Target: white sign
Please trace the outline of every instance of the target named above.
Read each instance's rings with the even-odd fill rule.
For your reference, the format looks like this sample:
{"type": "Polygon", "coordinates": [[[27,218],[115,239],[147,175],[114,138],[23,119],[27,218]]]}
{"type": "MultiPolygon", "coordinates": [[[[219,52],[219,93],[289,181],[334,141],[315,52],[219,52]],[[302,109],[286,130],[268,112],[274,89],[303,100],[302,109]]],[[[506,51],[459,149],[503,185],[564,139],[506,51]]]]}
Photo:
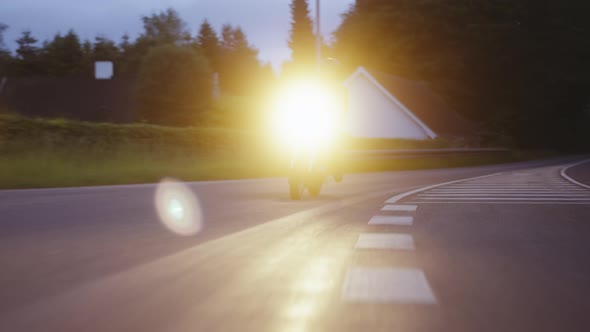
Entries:
{"type": "Polygon", "coordinates": [[[114,67],[113,62],[109,61],[99,61],[95,62],[95,79],[100,80],[108,80],[113,78],[114,74],[114,67]]]}

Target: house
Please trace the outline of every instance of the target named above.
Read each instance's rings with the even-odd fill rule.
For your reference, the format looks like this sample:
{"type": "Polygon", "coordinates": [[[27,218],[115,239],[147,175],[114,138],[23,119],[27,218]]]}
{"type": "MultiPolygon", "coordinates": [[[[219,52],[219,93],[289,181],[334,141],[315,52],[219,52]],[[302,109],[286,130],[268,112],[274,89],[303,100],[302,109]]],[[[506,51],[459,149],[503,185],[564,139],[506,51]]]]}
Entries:
{"type": "Polygon", "coordinates": [[[349,102],[349,114],[347,126],[348,133],[353,137],[372,138],[388,138],[424,140],[440,137],[463,137],[468,136],[471,130],[471,125],[451,110],[439,96],[430,89],[426,83],[413,81],[379,72],[371,72],[360,66],[344,83],[348,90],[349,102]]]}

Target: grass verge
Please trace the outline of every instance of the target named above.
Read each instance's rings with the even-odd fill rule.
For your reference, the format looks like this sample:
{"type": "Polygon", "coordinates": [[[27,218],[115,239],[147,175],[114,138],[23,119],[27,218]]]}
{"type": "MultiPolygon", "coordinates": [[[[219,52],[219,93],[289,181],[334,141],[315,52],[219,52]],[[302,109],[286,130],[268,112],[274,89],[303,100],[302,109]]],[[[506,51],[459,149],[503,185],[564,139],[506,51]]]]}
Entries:
{"type": "MultiPolygon", "coordinates": [[[[168,128],[141,124],[129,125],[94,124],[63,120],[29,119],[11,115],[0,115],[0,189],[63,187],[147,183],[157,182],[165,177],[172,177],[187,181],[285,176],[285,158],[277,158],[276,150],[270,149],[267,140],[251,133],[235,130],[208,128],[168,128]]],[[[469,166],[538,158],[546,156],[541,153],[498,153],[468,156],[406,158],[382,160],[349,160],[345,168],[346,172],[360,172],[469,166]]],[[[429,148],[449,147],[445,141],[437,140],[423,142],[398,140],[353,140],[348,142],[349,147],[357,149],[380,149],[429,148]]]]}

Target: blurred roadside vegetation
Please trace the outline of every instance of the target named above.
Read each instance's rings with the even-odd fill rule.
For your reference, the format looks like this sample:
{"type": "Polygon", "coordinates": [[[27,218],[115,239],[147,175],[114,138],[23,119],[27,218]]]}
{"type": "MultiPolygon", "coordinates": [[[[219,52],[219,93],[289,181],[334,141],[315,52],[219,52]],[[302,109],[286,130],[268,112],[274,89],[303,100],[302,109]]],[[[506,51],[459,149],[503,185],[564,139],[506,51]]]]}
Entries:
{"type": "MultiPolygon", "coordinates": [[[[280,153],[264,130],[253,130],[245,128],[243,123],[228,122],[236,119],[234,108],[229,107],[227,118],[222,118],[218,113],[216,121],[226,127],[190,127],[180,128],[143,124],[116,125],[112,124],[80,122],[62,119],[32,119],[0,111],[0,189],[56,187],[147,183],[157,182],[164,177],[173,177],[188,181],[284,176],[286,168],[286,155],[280,153]]],[[[549,156],[544,152],[516,152],[504,154],[486,154],[474,156],[434,157],[410,158],[390,160],[348,160],[345,168],[347,172],[358,172],[466,166],[528,159],[549,156]]],[[[346,145],[353,149],[408,149],[453,147],[449,142],[441,140],[420,141],[404,140],[370,140],[348,139],[346,145]]],[[[226,100],[230,104],[236,100],[226,100]]]]}

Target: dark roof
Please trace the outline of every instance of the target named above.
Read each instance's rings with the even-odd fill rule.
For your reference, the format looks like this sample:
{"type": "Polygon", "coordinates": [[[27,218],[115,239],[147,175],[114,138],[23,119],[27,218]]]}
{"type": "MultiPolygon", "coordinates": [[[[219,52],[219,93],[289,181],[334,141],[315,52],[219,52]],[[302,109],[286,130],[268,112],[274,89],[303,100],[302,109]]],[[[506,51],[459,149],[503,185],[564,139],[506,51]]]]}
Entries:
{"type": "Polygon", "coordinates": [[[427,126],[438,135],[443,136],[466,136],[473,133],[475,129],[473,124],[460,116],[450,108],[442,98],[437,94],[424,82],[414,81],[380,72],[370,71],[368,72],[392,95],[396,98],[409,110],[427,126]]]}

